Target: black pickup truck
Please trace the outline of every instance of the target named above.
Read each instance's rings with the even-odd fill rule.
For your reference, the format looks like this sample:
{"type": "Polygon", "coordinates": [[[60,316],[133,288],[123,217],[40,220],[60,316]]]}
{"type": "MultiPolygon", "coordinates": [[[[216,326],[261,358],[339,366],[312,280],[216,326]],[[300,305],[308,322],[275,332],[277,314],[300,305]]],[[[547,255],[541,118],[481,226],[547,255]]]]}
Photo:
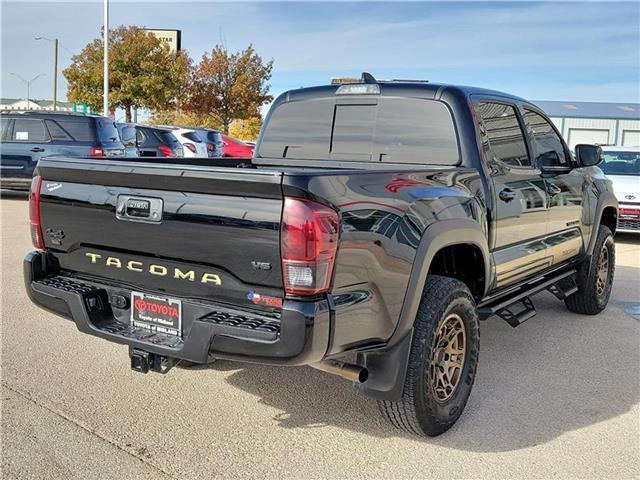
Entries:
{"type": "Polygon", "coordinates": [[[30,219],[34,250],[24,260],[25,285],[32,302],[73,321],[81,332],[128,345],[132,369],[165,372],[179,362],[205,363],[220,359],[283,365],[309,365],[353,380],[356,389],[379,400],[381,411],[395,426],[420,435],[439,435],[460,417],[473,385],[479,355],[479,321],[496,314],[514,327],[536,314],[531,296],[546,289],[553,293],[573,312],[596,315],[606,307],[612,289],[617,205],[611,186],[598,167],[600,147],[579,144],[573,156],[552,123],[535,105],[510,95],[482,89],[414,82],[379,82],[367,75],[361,83],[304,88],[282,94],[269,110],[253,159],[227,167],[200,159],[42,159],[30,192],[30,219]]]}

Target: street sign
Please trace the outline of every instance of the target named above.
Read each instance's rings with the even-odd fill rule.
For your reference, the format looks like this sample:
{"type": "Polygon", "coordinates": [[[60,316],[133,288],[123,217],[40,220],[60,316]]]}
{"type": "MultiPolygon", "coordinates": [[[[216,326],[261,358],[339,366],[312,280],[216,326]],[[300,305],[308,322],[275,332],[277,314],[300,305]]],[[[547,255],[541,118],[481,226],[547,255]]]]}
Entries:
{"type": "Polygon", "coordinates": [[[142,29],[145,31],[152,34],[156,37],[163,42],[168,44],[171,52],[174,53],[181,50],[181,30],[163,29],[142,29]]]}
{"type": "Polygon", "coordinates": [[[72,111],[81,113],[86,114],[88,113],[88,105],[85,103],[73,103],[72,111]]]}

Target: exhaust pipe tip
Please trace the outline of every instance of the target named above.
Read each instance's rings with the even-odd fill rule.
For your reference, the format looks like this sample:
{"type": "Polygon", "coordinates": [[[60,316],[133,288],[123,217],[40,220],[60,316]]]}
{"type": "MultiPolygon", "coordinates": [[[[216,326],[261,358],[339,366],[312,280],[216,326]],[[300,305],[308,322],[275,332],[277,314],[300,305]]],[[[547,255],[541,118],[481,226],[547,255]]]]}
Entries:
{"type": "Polygon", "coordinates": [[[367,381],[369,374],[367,369],[358,365],[329,360],[309,365],[314,368],[340,377],[353,382],[363,383],[367,381]]]}

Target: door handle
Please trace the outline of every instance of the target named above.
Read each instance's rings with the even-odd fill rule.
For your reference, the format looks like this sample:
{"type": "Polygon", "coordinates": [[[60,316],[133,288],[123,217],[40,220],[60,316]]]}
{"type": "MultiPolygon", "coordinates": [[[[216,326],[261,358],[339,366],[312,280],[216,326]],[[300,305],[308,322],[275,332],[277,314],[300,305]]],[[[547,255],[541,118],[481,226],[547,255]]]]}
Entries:
{"type": "Polygon", "coordinates": [[[562,191],[563,190],[559,187],[553,184],[549,183],[547,183],[547,192],[551,195],[557,195],[561,193],[562,191]]]}
{"type": "Polygon", "coordinates": [[[43,148],[38,147],[34,147],[29,151],[34,152],[43,152],[46,150],[43,148]]]}
{"type": "Polygon", "coordinates": [[[515,199],[516,197],[516,192],[514,191],[509,188],[506,188],[499,192],[499,198],[505,202],[509,202],[515,199]]]}

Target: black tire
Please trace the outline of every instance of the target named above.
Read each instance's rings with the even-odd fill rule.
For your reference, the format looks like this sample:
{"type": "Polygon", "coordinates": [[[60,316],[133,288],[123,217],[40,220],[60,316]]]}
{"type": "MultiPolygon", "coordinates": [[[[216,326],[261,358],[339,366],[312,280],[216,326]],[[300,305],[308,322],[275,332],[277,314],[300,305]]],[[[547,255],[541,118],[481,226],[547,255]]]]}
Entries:
{"type": "Polygon", "coordinates": [[[615,269],[615,246],[612,234],[609,228],[605,226],[599,226],[593,254],[587,261],[583,262],[578,271],[577,280],[578,291],[565,299],[565,305],[572,312],[589,315],[594,315],[603,311],[607,306],[611,293],[615,269]],[[607,264],[605,270],[600,268],[605,260],[607,264]],[[606,269],[606,280],[601,276],[606,269]]]}
{"type": "Polygon", "coordinates": [[[479,353],[479,333],[478,318],[475,302],[469,290],[464,283],[451,278],[439,276],[429,276],[424,289],[420,306],[415,320],[414,331],[402,398],[398,401],[377,401],[381,412],[395,427],[422,436],[437,436],[449,429],[460,417],[469,397],[475,377],[479,353]],[[442,359],[442,349],[437,348],[436,342],[439,337],[440,327],[453,319],[459,325],[457,318],[461,319],[464,329],[464,353],[461,371],[457,376],[458,380],[457,384],[446,399],[439,398],[444,392],[437,393],[434,387],[432,369],[441,367],[431,366],[436,354],[442,359]]]}

